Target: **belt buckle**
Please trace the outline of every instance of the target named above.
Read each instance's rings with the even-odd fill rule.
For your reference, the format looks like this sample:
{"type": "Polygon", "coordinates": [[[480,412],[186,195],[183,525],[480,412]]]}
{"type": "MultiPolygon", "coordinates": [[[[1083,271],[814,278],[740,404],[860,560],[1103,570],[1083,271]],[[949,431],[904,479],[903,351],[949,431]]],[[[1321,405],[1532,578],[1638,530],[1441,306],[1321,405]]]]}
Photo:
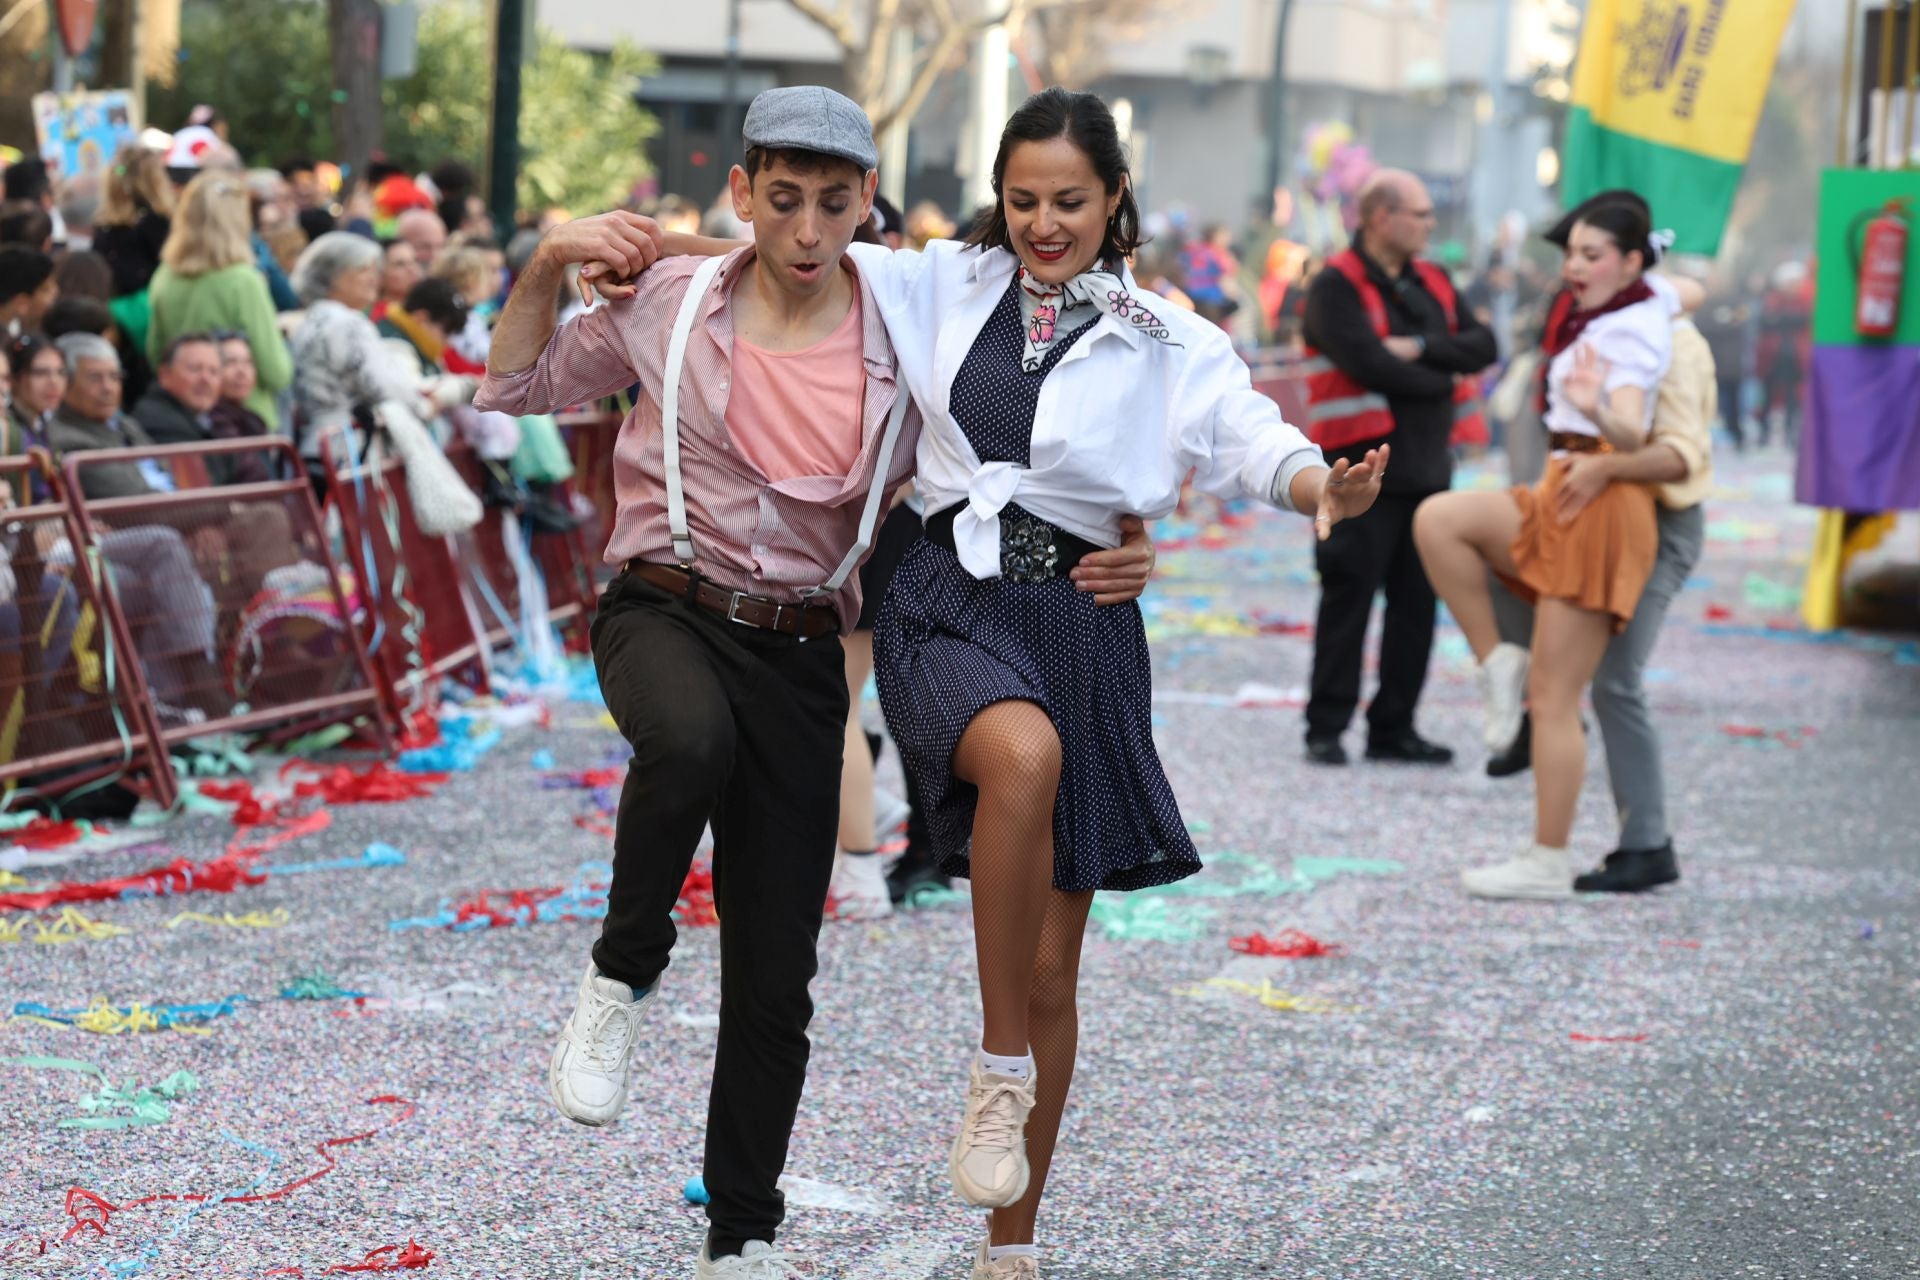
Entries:
{"type": "Polygon", "coordinates": [[[1056,578],[1060,552],[1053,539],[1054,531],[1052,526],[1041,520],[1025,516],[1001,520],[1001,572],[1003,577],[1014,583],[1026,584],[1046,582],[1056,578]]]}
{"type": "Polygon", "coordinates": [[[756,626],[752,622],[741,619],[738,615],[738,610],[742,602],[752,598],[745,593],[737,591],[731,593],[725,616],[728,622],[745,626],[756,626]]]}

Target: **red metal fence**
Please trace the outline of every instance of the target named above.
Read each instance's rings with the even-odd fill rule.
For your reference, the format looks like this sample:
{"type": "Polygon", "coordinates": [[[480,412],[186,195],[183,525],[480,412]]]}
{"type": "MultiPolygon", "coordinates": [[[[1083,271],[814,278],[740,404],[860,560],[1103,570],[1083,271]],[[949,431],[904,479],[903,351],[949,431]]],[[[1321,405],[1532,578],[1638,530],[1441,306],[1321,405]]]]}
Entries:
{"type": "Polygon", "coordinates": [[[387,714],[339,572],[297,457],[288,441],[275,438],[73,453],[65,459],[65,477],[81,535],[109,566],[108,590],[129,632],[145,678],[157,737],[167,744],[216,731],[269,729],[287,735],[366,715],[382,745],[391,744],[387,714]],[[206,464],[248,453],[267,455],[268,472],[289,478],[198,488],[206,464]],[[168,467],[183,485],[174,492],[153,491],[135,476],[168,467]]]}
{"type": "Polygon", "coordinates": [[[344,466],[327,440],[322,445],[330,480],[328,503],[340,515],[346,559],[363,593],[378,606],[359,610],[360,631],[392,715],[401,720],[428,695],[433,681],[452,675],[482,694],[490,691],[490,653],[459,570],[452,540],[423,534],[416,520],[402,462],[390,453],[376,465],[344,466]]]}
{"type": "Polygon", "coordinates": [[[1,573],[0,624],[0,778],[8,791],[23,783],[50,794],[65,793],[120,774],[146,774],[158,803],[171,807],[176,795],[174,777],[155,725],[133,639],[119,610],[103,604],[100,577],[114,571],[115,548],[93,556],[50,460],[37,450],[32,456],[0,458],[0,479],[9,494],[39,492],[42,499],[8,507],[0,518],[1,573]]]}

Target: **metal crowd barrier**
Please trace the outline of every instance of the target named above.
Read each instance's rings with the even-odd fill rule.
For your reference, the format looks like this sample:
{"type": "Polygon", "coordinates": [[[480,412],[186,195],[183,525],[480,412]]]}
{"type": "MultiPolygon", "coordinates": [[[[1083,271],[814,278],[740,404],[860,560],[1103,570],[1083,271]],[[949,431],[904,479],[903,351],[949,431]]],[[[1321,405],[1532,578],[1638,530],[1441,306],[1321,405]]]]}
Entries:
{"type": "Polygon", "coordinates": [[[177,789],[127,621],[102,590],[101,574],[115,572],[114,546],[94,557],[51,460],[37,449],[31,456],[0,458],[0,481],[9,500],[0,519],[0,729],[0,791],[24,785],[53,796],[124,775],[145,774],[160,805],[172,806],[177,789]],[[36,480],[48,500],[15,504],[12,494],[29,495],[36,480]]]}
{"type": "Polygon", "coordinates": [[[376,464],[342,465],[331,438],[322,441],[322,453],[330,479],[328,503],[340,516],[346,558],[364,595],[378,605],[358,611],[359,628],[391,715],[404,724],[407,713],[424,700],[433,681],[453,675],[481,694],[490,692],[491,654],[457,564],[452,539],[423,533],[415,518],[402,461],[389,453],[376,464]]]}
{"type": "MultiPolygon", "coordinates": [[[[537,536],[527,541],[518,520],[509,522],[506,511],[489,505],[478,525],[455,538],[460,564],[475,603],[482,636],[495,648],[515,644],[523,623],[519,563],[521,553],[531,550],[531,562],[539,566],[549,589],[547,621],[567,634],[570,646],[583,649],[594,598],[576,585],[579,569],[572,543],[564,536],[537,536]],[[509,546],[509,536],[523,539],[518,546],[509,546]]],[[[447,457],[477,495],[485,493],[485,464],[470,447],[459,442],[447,446],[447,457]]]]}
{"type": "Polygon", "coordinates": [[[570,485],[593,505],[596,515],[580,529],[591,577],[597,584],[611,577],[613,571],[600,558],[612,533],[617,506],[614,478],[614,447],[625,416],[617,413],[594,412],[559,415],[558,421],[576,469],[570,485]]]}
{"type": "Polygon", "coordinates": [[[309,487],[290,443],[275,437],[144,448],[88,451],[67,455],[63,469],[83,541],[107,563],[107,594],[126,623],[148,694],[155,735],[164,745],[219,731],[268,730],[276,737],[290,737],[335,722],[367,717],[381,746],[391,748],[390,724],[375,673],[353,620],[356,603],[346,593],[309,487]],[[120,497],[86,497],[89,476],[106,482],[111,468],[126,472],[167,468],[184,487],[120,497]],[[193,480],[213,458],[267,454],[268,474],[288,478],[197,488],[193,480]]]}

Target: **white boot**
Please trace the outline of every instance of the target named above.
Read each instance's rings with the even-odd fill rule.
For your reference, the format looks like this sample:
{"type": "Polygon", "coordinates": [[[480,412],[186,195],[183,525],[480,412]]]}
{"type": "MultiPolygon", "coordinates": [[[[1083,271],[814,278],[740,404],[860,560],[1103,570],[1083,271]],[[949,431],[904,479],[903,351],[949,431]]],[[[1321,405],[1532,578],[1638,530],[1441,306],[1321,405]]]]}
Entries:
{"type": "Polygon", "coordinates": [[[1477,897],[1497,899],[1567,899],[1573,895],[1574,868],[1567,850],[1534,844],[1526,851],[1500,864],[1464,871],[1462,879],[1468,893],[1477,897]]]}
{"type": "Polygon", "coordinates": [[[1524,711],[1531,652],[1520,646],[1503,642],[1495,647],[1479,665],[1477,677],[1484,704],[1484,741],[1489,750],[1498,753],[1506,752],[1518,736],[1524,711]]]}

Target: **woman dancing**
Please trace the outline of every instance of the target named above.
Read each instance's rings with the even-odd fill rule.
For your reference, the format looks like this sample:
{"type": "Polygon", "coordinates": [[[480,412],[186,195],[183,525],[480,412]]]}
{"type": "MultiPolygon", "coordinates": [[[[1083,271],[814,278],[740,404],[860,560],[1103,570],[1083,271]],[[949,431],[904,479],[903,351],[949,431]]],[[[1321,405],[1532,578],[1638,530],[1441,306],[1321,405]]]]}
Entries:
{"type": "Polygon", "coordinates": [[[927,532],[902,561],[880,613],[874,641],[877,681],[891,733],[920,784],[942,870],[971,878],[984,1025],[949,1169],[962,1197],[994,1212],[974,1265],[975,1280],[1030,1280],[1040,1274],[1034,1226],[1075,1063],[1080,949],[1094,890],[1135,890],[1187,877],[1201,867],[1151,739],[1150,662],[1138,606],[1108,607],[1078,558],[1119,541],[1122,517],[1158,518],[1173,510],[1188,471],[1204,491],[1314,514],[1319,535],[1372,505],[1388,450],[1327,470],[1320,454],[1251,383],[1224,332],[1139,290],[1123,263],[1142,238],[1123,150],[1110,112],[1096,96],[1054,88],[1029,99],[1006,125],[992,172],[996,200],[963,243],[932,241],[921,254],[854,245],[849,252],[875,290],[903,371],[926,419],[916,462],[927,532]]]}
{"type": "Polygon", "coordinates": [[[1651,427],[1658,386],[1670,363],[1672,319],[1679,302],[1671,287],[1646,274],[1657,257],[1645,209],[1626,202],[1586,209],[1572,227],[1562,271],[1573,305],[1559,310],[1544,342],[1549,364],[1546,423],[1553,455],[1538,485],[1504,492],[1451,492],[1430,497],[1415,514],[1415,539],[1430,581],[1459,624],[1477,660],[1485,708],[1485,740],[1490,749],[1503,752],[1519,733],[1523,708],[1530,707],[1537,822],[1531,847],[1505,862],[1462,873],[1468,893],[1489,898],[1567,898],[1576,875],[1567,849],[1587,760],[1579,702],[1612,636],[1630,621],[1659,551],[1654,498],[1648,485],[1612,484],[1583,506],[1563,487],[1572,454],[1641,449],[1651,427]],[[1537,607],[1531,651],[1498,638],[1488,569],[1537,607]]]}

